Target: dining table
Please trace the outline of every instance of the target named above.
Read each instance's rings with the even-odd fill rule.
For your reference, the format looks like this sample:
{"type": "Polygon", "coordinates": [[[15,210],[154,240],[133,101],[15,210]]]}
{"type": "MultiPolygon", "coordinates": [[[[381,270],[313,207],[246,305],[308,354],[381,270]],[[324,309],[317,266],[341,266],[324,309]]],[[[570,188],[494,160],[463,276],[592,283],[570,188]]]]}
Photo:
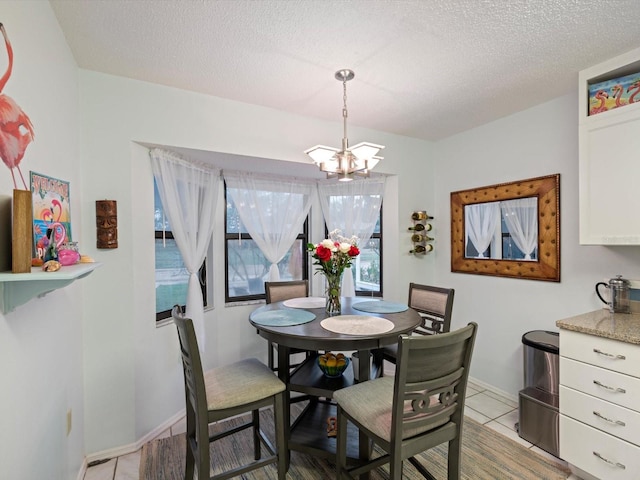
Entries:
{"type": "MultiPolygon", "coordinates": [[[[419,313],[405,304],[368,297],[341,297],[341,315],[328,315],[325,310],[325,299],[321,297],[302,297],[264,305],[251,312],[249,320],[260,336],[277,345],[278,376],[286,385],[285,412],[291,412],[291,404],[300,400],[308,400],[307,404],[289,425],[285,435],[287,442],[287,466],[290,450],[298,451],[330,459],[335,459],[335,438],[327,435],[327,419],[336,416],[336,406],[332,399],[334,391],[381,376],[383,372],[381,347],[397,343],[399,335],[409,333],[422,323],[422,319],[419,313]],[[319,352],[357,352],[358,359],[373,359],[358,362],[358,370],[354,376],[352,361],[340,377],[333,378],[325,376],[317,364],[319,352]],[[290,361],[290,349],[301,349],[310,352],[302,363],[292,369],[290,361]]],[[[355,426],[349,424],[347,454],[351,462],[369,458],[372,446],[366,437],[358,432],[355,426]]]]}

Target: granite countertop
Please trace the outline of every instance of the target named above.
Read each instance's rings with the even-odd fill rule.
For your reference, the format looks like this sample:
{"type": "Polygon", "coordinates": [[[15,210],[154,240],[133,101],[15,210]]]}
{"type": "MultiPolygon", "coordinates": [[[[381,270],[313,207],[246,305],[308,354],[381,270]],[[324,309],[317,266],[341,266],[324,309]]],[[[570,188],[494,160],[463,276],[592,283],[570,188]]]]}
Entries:
{"type": "Polygon", "coordinates": [[[556,326],[562,329],[570,330],[634,344],[640,344],[640,314],[635,314],[610,313],[608,309],[600,309],[595,311],[556,321],[556,326]]]}

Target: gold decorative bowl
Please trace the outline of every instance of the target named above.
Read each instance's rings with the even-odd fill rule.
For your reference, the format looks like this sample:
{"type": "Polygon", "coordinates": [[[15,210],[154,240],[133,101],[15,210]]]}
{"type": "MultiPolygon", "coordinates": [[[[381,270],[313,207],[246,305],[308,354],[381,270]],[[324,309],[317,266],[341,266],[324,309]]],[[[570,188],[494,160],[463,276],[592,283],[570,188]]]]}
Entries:
{"type": "Polygon", "coordinates": [[[328,352],[317,357],[317,362],[318,366],[325,376],[331,378],[337,378],[343,375],[343,373],[349,365],[349,358],[341,353],[335,354],[328,352]]]}

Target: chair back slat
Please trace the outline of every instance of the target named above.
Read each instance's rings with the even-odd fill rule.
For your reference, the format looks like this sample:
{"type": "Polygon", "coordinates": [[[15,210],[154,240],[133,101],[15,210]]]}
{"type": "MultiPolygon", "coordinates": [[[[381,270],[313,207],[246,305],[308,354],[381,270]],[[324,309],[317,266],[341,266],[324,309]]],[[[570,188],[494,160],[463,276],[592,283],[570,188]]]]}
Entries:
{"type": "Polygon", "coordinates": [[[266,303],[268,304],[288,300],[294,298],[307,297],[309,289],[308,282],[307,280],[301,280],[299,281],[267,282],[265,282],[266,303]]]}
{"type": "Polygon", "coordinates": [[[392,423],[392,429],[396,438],[408,438],[450,422],[459,422],[462,417],[469,369],[477,325],[471,322],[468,326],[453,332],[432,336],[413,336],[401,335],[399,341],[394,393],[394,413],[392,423]]]}
{"type": "Polygon", "coordinates": [[[454,293],[454,289],[446,288],[410,283],[408,305],[419,312],[422,318],[422,325],[416,329],[416,333],[424,334],[445,333],[450,331],[451,318],[453,305],[454,293]]]}
{"type": "Polygon", "coordinates": [[[185,394],[187,401],[187,409],[192,408],[194,413],[197,412],[202,418],[206,418],[208,408],[207,403],[206,390],[200,354],[197,342],[195,331],[192,320],[184,317],[179,306],[175,306],[172,311],[172,318],[177,328],[184,374],[185,394]]]}

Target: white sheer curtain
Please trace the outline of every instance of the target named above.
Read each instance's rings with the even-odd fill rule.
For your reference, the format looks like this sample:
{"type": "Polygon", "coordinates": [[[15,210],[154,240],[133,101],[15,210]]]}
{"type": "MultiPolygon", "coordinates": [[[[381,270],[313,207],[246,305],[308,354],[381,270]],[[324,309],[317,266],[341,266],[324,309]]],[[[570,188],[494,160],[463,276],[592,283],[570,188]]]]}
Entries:
{"type": "Polygon", "coordinates": [[[498,202],[492,202],[488,203],[467,205],[464,207],[465,213],[465,225],[467,229],[466,236],[472,243],[478,253],[478,258],[484,258],[483,254],[490,245],[494,235],[495,230],[500,221],[500,208],[498,202]]]}
{"type": "MultiPolygon", "coordinates": [[[[349,182],[318,182],[318,189],[323,215],[329,231],[339,229],[346,238],[354,235],[359,238],[358,243],[361,249],[367,244],[373,232],[380,214],[380,210],[383,198],[385,183],[385,176],[379,176],[366,179],[356,180],[349,182]]],[[[355,288],[351,269],[346,269],[343,275],[342,286],[342,296],[355,296],[355,288]]]]}
{"type": "Polygon", "coordinates": [[[500,202],[503,217],[504,216],[506,225],[516,245],[525,255],[525,260],[531,260],[531,255],[537,247],[538,237],[537,198],[532,197],[500,202]]]}
{"type": "Polygon", "coordinates": [[[204,311],[202,293],[198,276],[199,270],[205,258],[212,237],[214,222],[214,215],[220,182],[220,170],[210,166],[189,161],[171,152],[160,149],[151,149],[150,154],[153,173],[163,207],[168,219],[176,243],[189,274],[186,308],[186,315],[193,320],[200,349],[204,352],[205,346],[204,311]]]}
{"type": "Polygon", "coordinates": [[[279,281],[280,277],[277,264],[284,258],[303,228],[303,224],[309,212],[315,186],[314,182],[302,179],[253,174],[246,172],[232,172],[224,170],[223,174],[227,187],[227,193],[235,206],[242,223],[265,257],[271,264],[269,271],[269,281],[279,281]]]}

